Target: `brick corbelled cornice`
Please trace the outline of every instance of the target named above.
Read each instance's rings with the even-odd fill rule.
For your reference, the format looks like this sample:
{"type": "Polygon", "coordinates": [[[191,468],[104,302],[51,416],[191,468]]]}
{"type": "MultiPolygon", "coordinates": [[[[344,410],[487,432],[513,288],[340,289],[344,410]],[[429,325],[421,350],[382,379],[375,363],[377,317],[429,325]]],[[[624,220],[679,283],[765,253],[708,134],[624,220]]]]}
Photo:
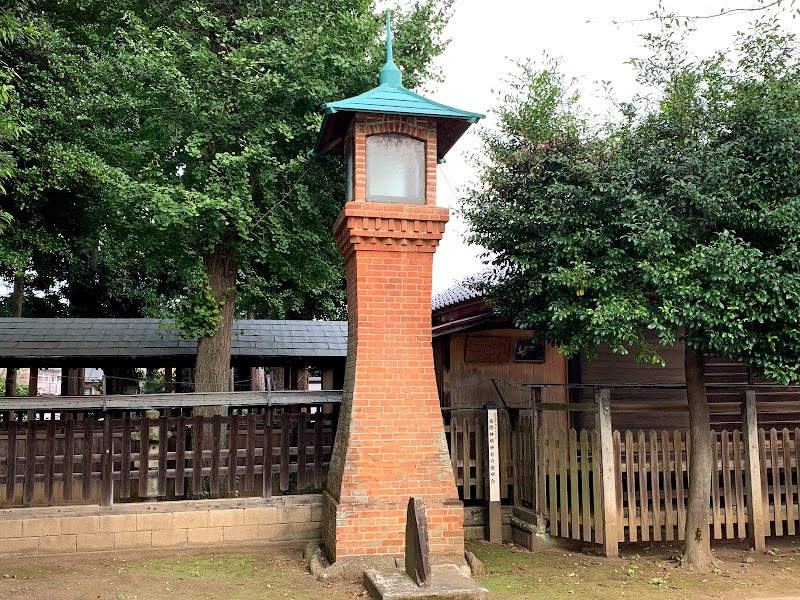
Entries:
{"type": "Polygon", "coordinates": [[[445,230],[445,226],[449,219],[449,212],[448,208],[426,205],[386,204],[358,202],[347,202],[333,227],[341,255],[346,258],[354,249],[365,250],[401,251],[412,248],[419,252],[434,252],[445,230]]]}

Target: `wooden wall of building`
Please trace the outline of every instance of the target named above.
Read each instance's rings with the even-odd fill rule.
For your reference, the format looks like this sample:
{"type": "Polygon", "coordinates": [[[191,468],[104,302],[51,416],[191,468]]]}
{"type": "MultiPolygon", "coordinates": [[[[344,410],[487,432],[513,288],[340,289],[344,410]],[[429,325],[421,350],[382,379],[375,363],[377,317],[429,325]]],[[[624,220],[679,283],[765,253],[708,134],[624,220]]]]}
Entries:
{"type": "MultiPolygon", "coordinates": [[[[599,346],[595,360],[589,360],[585,354],[580,355],[580,383],[592,385],[639,384],[685,385],[683,354],[683,344],[660,348],[659,355],[665,360],[666,366],[636,362],[635,350],[625,355],[615,353],[607,346],[599,346]]],[[[688,427],[688,417],[685,413],[659,411],[659,406],[665,403],[685,402],[685,391],[681,389],[673,390],[661,390],[642,388],[617,388],[611,390],[612,407],[627,403],[652,403],[652,411],[640,413],[612,413],[612,425],[615,429],[666,428],[684,429],[688,427]]],[[[594,415],[586,413],[575,413],[575,425],[580,428],[594,428],[594,415]]],[[[583,402],[594,402],[593,389],[583,389],[580,394],[583,402]]]]}
{"type": "MultiPolygon", "coordinates": [[[[674,346],[662,347],[658,352],[667,365],[637,363],[634,352],[624,355],[613,353],[607,346],[599,347],[596,360],[589,361],[584,354],[580,358],[581,383],[598,385],[629,384],[664,384],[685,385],[684,366],[684,343],[678,342],[674,346]]],[[[687,429],[689,425],[687,412],[663,410],[669,404],[686,404],[685,389],[663,390],[643,388],[611,389],[612,415],[612,427],[622,429],[687,429]],[[642,412],[630,413],[615,411],[613,407],[632,402],[650,404],[653,409],[642,412]]],[[[711,426],[717,430],[741,429],[740,403],[741,391],[734,389],[714,389],[713,385],[755,385],[774,386],[775,382],[759,376],[740,362],[721,357],[706,356],[706,380],[709,405],[725,405],[723,412],[711,410],[711,426]]],[[[759,407],[759,427],[780,429],[786,426],[793,428],[800,425],[800,386],[783,390],[757,391],[757,400],[759,407]],[[777,412],[770,415],[769,402],[798,402],[798,413],[777,412]]],[[[575,413],[575,426],[582,428],[594,428],[593,414],[575,413]]],[[[593,390],[584,388],[581,392],[581,401],[593,402],[593,390]]]]}
{"type": "MultiPolygon", "coordinates": [[[[457,408],[479,408],[492,401],[503,407],[503,402],[493,384],[494,380],[507,406],[514,408],[530,408],[531,390],[522,385],[532,383],[567,383],[567,360],[555,347],[546,346],[544,363],[513,362],[515,339],[532,338],[532,332],[510,328],[453,334],[434,339],[434,361],[442,406],[457,408]],[[508,360],[504,362],[466,362],[467,337],[494,338],[498,344],[506,344],[508,351],[508,360]]],[[[568,422],[566,413],[549,412],[543,419],[543,424],[549,427],[566,427],[568,422]]],[[[567,389],[546,389],[542,401],[554,403],[567,403],[567,389]]]]}

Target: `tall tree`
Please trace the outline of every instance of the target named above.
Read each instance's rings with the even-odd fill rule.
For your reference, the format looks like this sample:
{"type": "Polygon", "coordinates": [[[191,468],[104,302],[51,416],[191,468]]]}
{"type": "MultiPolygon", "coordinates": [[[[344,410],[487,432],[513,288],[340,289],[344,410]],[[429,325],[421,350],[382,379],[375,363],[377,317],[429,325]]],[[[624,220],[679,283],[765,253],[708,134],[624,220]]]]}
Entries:
{"type": "MultiPolygon", "coordinates": [[[[275,318],[340,316],[343,309],[342,269],[330,230],[343,199],[341,165],[334,160],[312,161],[308,156],[320,124],[319,106],[326,101],[356,94],[373,86],[381,58],[381,21],[370,0],[264,1],[179,0],[106,2],[66,0],[40,7],[48,29],[47,42],[15,49],[32,81],[22,98],[40,119],[28,139],[27,169],[12,193],[19,210],[36,232],[53,231],[34,257],[29,241],[20,237],[1,254],[44,270],[69,272],[62,287],[72,307],[107,297],[96,293],[104,273],[120,284],[102,287],[122,301],[134,293],[133,309],[154,305],[163,315],[177,310],[179,325],[187,337],[198,337],[197,390],[227,390],[232,321],[237,310],[275,318]],[[187,283],[183,294],[169,296],[160,286],[171,277],[187,283]],[[149,284],[139,296],[123,280],[131,274],[149,284]],[[70,206],[67,223],[53,219],[52,203],[70,206]],[[236,296],[240,285],[245,285],[238,310],[236,296]]],[[[398,13],[397,51],[412,85],[432,77],[431,59],[443,50],[442,32],[452,0],[419,0],[398,13]]]]}
{"type": "MultiPolygon", "coordinates": [[[[0,58],[0,195],[5,193],[4,182],[13,176],[15,160],[13,153],[8,147],[10,142],[15,139],[26,129],[20,115],[18,96],[15,86],[17,75],[12,66],[0,58]]],[[[22,38],[29,39],[35,35],[28,13],[29,2],[16,0],[0,8],[0,49],[5,48],[22,38]]],[[[0,234],[10,224],[12,216],[0,206],[0,234]]]]}
{"type": "Polygon", "coordinates": [[[739,360],[781,383],[800,378],[800,140],[800,68],[795,37],[781,33],[773,19],[765,18],[740,38],[734,50],[703,60],[691,60],[683,48],[678,23],[668,20],[664,32],[647,37],[653,57],[635,62],[642,83],[649,86],[650,98],[621,104],[621,120],[594,126],[580,107],[573,83],[561,76],[556,63],[539,70],[524,64],[497,112],[499,126],[484,138],[488,160],[481,166],[481,184],[472,189],[464,205],[474,240],[487,248],[504,277],[494,290],[498,310],[510,315],[524,328],[531,328],[570,355],[604,344],[623,354],[634,348],[641,360],[659,362],[658,345],[649,342],[654,334],[662,345],[683,341],[692,451],[684,562],[701,571],[713,566],[708,518],[712,466],[703,354],[720,355],[739,360]]]}
{"type": "Polygon", "coordinates": [[[0,48],[0,60],[14,70],[18,116],[27,126],[8,145],[15,159],[15,176],[7,181],[1,201],[16,225],[0,238],[0,275],[9,281],[25,273],[25,314],[41,316],[139,316],[145,308],[176,295],[187,276],[177,245],[147,234],[151,224],[142,206],[131,201],[136,182],[119,165],[133,167],[137,157],[129,148],[138,144],[129,135],[135,128],[134,99],[125,87],[131,79],[112,77],[115,66],[120,64],[123,52],[114,36],[122,14],[93,11],[90,3],[65,2],[40,5],[24,14],[36,35],[16,36],[0,48]]]}
{"type": "MultiPolygon", "coordinates": [[[[261,309],[264,298],[272,316],[325,316],[335,310],[341,295],[341,267],[330,230],[342,201],[342,184],[338,165],[313,162],[306,153],[313,145],[320,120],[318,109],[323,102],[360,92],[372,86],[380,54],[380,22],[368,0],[315,2],[160,2],[140,11],[134,50],[153,72],[148,77],[154,111],[141,113],[141,128],[147,131],[159,162],[134,175],[143,180],[156,225],[203,261],[196,293],[184,303],[179,324],[199,338],[196,381],[198,391],[224,390],[229,384],[229,359],[237,283],[241,272],[250,286],[244,311],[261,309]]],[[[440,37],[450,3],[446,1],[425,0],[400,13],[398,45],[410,81],[416,82],[429,73],[431,60],[443,47],[440,37]]]]}

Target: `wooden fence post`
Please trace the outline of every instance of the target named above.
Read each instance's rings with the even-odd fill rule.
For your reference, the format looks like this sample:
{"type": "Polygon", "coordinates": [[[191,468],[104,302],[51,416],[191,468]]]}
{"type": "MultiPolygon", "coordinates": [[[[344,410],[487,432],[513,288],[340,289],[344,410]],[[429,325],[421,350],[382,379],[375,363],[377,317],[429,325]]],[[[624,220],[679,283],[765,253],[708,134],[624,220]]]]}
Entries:
{"type": "Polygon", "coordinates": [[[541,514],[542,508],[540,505],[540,495],[539,462],[540,458],[538,454],[539,416],[539,409],[538,407],[542,400],[542,389],[537,387],[531,389],[531,440],[530,440],[532,456],[531,464],[533,471],[533,476],[532,505],[536,515],[541,514]]]}
{"type": "Polygon", "coordinates": [[[747,529],[748,541],[756,552],[765,552],[765,524],[763,510],[762,485],[761,480],[762,476],[759,452],[757,415],[755,390],[745,390],[742,395],[742,425],[744,437],[746,487],[748,514],[747,529]]]}
{"type": "Polygon", "coordinates": [[[113,475],[112,471],[113,463],[113,425],[110,413],[105,412],[103,422],[103,437],[101,465],[101,506],[106,507],[111,507],[113,502],[113,475]]]}
{"type": "Polygon", "coordinates": [[[616,475],[614,463],[613,440],[610,410],[610,390],[606,388],[595,389],[595,400],[598,406],[595,425],[599,435],[602,479],[603,546],[603,552],[606,557],[618,557],[618,543],[616,495],[616,475]]]}

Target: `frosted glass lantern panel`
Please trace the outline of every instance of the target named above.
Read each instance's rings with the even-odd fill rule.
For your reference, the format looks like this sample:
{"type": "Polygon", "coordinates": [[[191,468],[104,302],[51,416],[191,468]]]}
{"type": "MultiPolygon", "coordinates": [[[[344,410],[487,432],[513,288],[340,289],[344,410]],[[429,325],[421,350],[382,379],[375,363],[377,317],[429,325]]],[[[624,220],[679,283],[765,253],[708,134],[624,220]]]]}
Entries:
{"type": "Polygon", "coordinates": [[[354,165],[353,148],[352,143],[348,143],[345,155],[346,187],[346,193],[345,200],[349,202],[353,200],[354,182],[354,165]]]}
{"type": "Polygon", "coordinates": [[[371,135],[367,140],[366,164],[367,168],[367,200],[375,202],[396,203],[425,204],[425,143],[419,140],[398,134],[371,135]]]}

